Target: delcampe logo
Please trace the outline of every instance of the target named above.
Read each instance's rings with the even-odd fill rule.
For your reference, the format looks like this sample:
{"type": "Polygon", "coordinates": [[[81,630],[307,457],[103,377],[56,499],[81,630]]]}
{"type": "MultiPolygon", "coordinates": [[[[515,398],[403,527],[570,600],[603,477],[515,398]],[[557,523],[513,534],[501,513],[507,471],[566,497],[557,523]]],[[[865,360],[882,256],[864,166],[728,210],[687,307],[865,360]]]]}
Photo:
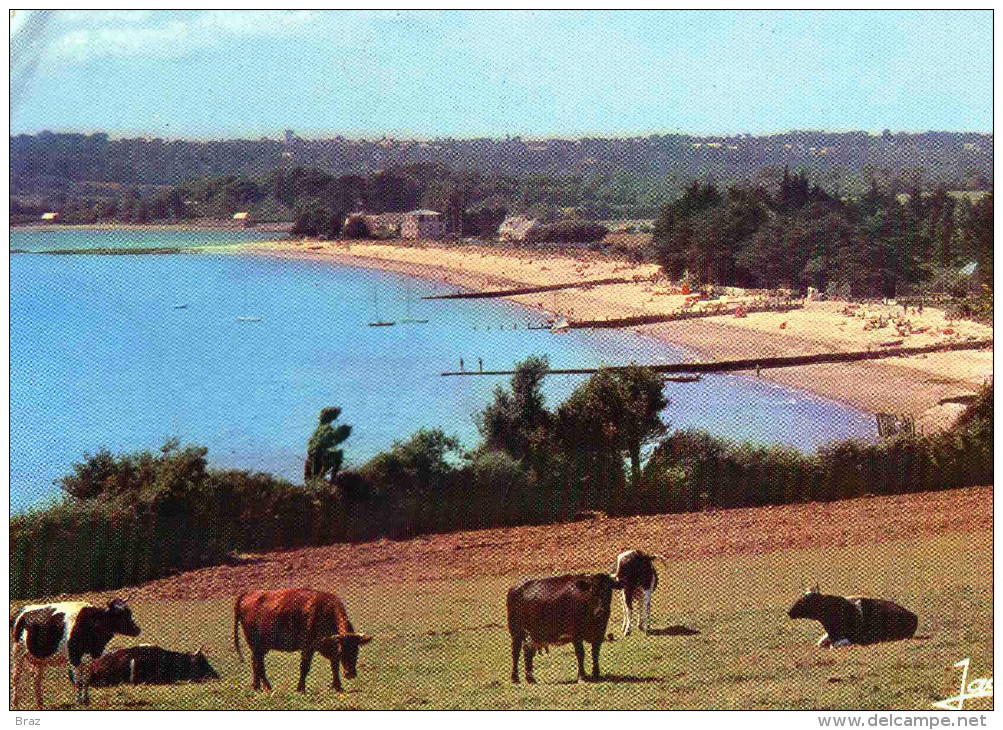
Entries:
{"type": "Polygon", "coordinates": [[[939,709],[952,710],[961,710],[965,700],[980,698],[993,698],[993,678],[979,678],[968,682],[968,675],[970,663],[970,658],[966,658],[954,664],[954,667],[962,669],[961,681],[958,695],[935,703],[931,706],[939,709]]]}

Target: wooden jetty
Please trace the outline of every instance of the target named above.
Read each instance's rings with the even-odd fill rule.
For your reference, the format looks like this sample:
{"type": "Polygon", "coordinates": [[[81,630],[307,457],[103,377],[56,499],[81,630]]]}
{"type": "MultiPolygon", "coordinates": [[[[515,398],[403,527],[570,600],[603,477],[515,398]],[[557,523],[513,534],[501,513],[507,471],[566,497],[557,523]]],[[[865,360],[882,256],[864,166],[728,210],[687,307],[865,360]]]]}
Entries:
{"type": "Polygon", "coordinates": [[[788,312],[804,308],[804,300],[790,300],[792,301],[742,305],[723,305],[705,310],[679,310],[663,314],[637,315],[633,316],[598,320],[574,320],[569,322],[569,329],[604,328],[622,328],[709,317],[734,315],[737,308],[741,306],[745,314],[764,312],[788,312]]]}
{"type": "MultiPolygon", "coordinates": [[[[844,363],[899,357],[945,351],[986,349],[993,347],[993,339],[961,341],[913,347],[898,347],[876,350],[823,353],[776,357],[748,358],[721,361],[657,364],[645,366],[658,373],[713,373],[789,367],[821,364],[844,363]]],[[[478,371],[448,371],[440,374],[444,376],[514,375],[514,370],[478,371]]],[[[589,375],[598,372],[598,368],[565,368],[548,370],[547,375],[589,375]]],[[[608,370],[623,370],[628,366],[609,366],[608,370]]]]}
{"type": "Polygon", "coordinates": [[[595,286],[634,283],[638,280],[619,277],[567,283],[517,288],[503,290],[460,292],[451,294],[426,296],[421,298],[428,300],[433,300],[497,298],[577,288],[589,288],[595,286]]]}

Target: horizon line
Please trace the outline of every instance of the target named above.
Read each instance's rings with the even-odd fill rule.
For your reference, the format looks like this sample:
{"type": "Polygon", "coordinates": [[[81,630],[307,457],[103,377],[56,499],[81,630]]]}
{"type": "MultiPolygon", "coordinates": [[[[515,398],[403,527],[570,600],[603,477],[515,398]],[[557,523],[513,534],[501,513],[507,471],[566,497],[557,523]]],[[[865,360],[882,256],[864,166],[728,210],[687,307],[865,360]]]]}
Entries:
{"type": "MultiPolygon", "coordinates": [[[[723,139],[760,138],[798,134],[830,134],[834,135],[865,134],[871,137],[882,137],[887,130],[892,136],[904,135],[915,136],[933,134],[975,135],[993,137],[994,131],[935,129],[927,129],[922,131],[887,128],[878,132],[862,129],[793,128],[780,131],[764,132],[700,133],[679,131],[620,133],[588,133],[565,135],[526,133],[513,133],[429,136],[394,133],[390,131],[328,132],[305,131],[302,135],[289,127],[295,137],[303,141],[324,141],[334,139],[362,142],[377,141],[420,142],[469,141],[481,140],[506,141],[516,140],[539,142],[554,140],[577,141],[588,139],[626,140],[659,137],[681,137],[699,139],[723,139]]],[[[186,136],[168,137],[146,132],[115,132],[98,129],[87,131],[76,129],[43,129],[32,131],[9,132],[11,138],[22,136],[38,136],[42,134],[92,136],[104,133],[111,140],[153,140],[203,142],[239,140],[284,142],[285,129],[266,133],[235,133],[230,136],[186,136]]]]}

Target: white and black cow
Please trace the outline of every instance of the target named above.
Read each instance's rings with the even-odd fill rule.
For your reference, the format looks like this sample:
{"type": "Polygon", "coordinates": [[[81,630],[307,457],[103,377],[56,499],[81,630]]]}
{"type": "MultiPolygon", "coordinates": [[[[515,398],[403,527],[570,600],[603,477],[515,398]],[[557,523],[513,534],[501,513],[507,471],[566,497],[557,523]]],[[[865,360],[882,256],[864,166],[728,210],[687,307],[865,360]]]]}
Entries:
{"type": "Polygon", "coordinates": [[[78,702],[87,703],[86,679],[89,661],[84,657],[99,658],[114,635],[139,636],[140,629],[133,620],[130,609],[125,601],[115,598],[103,609],[84,602],[66,602],[24,606],[11,619],[10,624],[13,646],[12,702],[16,709],[18,702],[18,683],[26,669],[33,674],[36,706],[42,709],[42,683],[44,670],[48,667],[69,665],[76,684],[78,702]]]}
{"type": "Polygon", "coordinates": [[[630,634],[633,615],[632,606],[635,598],[640,599],[641,603],[638,613],[638,629],[644,631],[650,631],[652,593],[658,585],[658,575],[653,564],[657,561],[666,564],[666,560],[663,556],[638,550],[628,550],[618,555],[614,577],[623,587],[624,619],[622,628],[625,636],[630,634]]]}

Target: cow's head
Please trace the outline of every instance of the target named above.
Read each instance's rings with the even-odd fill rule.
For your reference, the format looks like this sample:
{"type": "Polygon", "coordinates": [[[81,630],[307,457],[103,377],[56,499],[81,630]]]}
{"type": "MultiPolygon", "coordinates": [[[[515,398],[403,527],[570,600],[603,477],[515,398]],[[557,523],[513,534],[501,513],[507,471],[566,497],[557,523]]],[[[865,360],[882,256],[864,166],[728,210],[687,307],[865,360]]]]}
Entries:
{"type": "Polygon", "coordinates": [[[327,658],[334,660],[339,658],[346,678],[353,679],[357,676],[357,664],[359,648],[371,641],[373,637],[363,634],[351,633],[330,637],[321,644],[319,648],[320,653],[327,658]]]}
{"type": "Polygon", "coordinates": [[[606,573],[596,573],[582,582],[581,588],[589,593],[589,603],[594,611],[604,611],[608,613],[610,607],[613,589],[622,589],[622,584],[617,578],[606,573]]]}
{"type": "Polygon", "coordinates": [[[196,681],[213,680],[217,680],[221,678],[208,661],[201,647],[198,652],[191,656],[191,663],[190,667],[191,675],[191,679],[196,681]]]}
{"type": "Polygon", "coordinates": [[[109,621],[109,627],[114,633],[132,637],[138,636],[141,632],[140,628],[133,620],[131,611],[126,601],[119,599],[114,599],[107,604],[106,615],[109,621]]]}
{"type": "Polygon", "coordinates": [[[792,605],[788,612],[789,618],[793,619],[806,618],[814,619],[821,615],[824,601],[819,589],[818,584],[808,591],[792,605]]]}

